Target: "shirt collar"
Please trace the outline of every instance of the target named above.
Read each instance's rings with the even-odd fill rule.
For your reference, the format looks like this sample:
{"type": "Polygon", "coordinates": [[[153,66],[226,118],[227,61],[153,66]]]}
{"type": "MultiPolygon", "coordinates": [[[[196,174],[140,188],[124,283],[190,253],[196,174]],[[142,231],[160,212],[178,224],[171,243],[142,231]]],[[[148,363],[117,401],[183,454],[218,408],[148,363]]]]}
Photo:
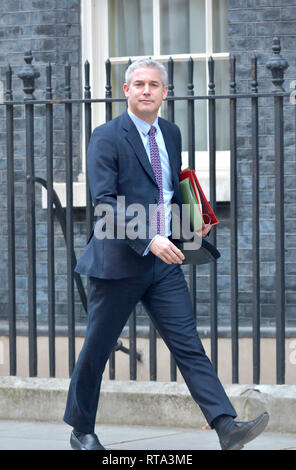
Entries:
{"type": "MultiPolygon", "coordinates": [[[[127,109],[127,111],[130,117],[134,123],[138,130],[140,132],[145,136],[147,136],[149,131],[151,127],[151,125],[137,116],[129,109],[127,109]]],[[[156,128],[156,134],[159,128],[158,121],[158,116],[152,125],[156,128]]]]}

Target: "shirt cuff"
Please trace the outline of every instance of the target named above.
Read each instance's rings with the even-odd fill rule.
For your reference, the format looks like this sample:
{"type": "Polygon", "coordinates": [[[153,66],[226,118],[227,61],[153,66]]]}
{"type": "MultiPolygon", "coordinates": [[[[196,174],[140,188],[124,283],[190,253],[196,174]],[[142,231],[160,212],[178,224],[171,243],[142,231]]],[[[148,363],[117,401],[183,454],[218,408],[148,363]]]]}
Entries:
{"type": "Polygon", "coordinates": [[[144,252],[142,256],[146,256],[149,252],[150,250],[150,246],[152,242],[153,242],[155,238],[159,236],[157,233],[149,243],[144,252]]]}

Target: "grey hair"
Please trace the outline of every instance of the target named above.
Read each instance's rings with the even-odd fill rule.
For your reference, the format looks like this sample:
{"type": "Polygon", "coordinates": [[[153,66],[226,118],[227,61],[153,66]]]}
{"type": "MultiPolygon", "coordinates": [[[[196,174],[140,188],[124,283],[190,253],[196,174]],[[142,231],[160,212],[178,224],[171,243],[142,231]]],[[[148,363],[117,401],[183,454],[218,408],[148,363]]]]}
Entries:
{"type": "Polygon", "coordinates": [[[137,69],[140,68],[154,68],[158,70],[160,72],[162,83],[165,87],[168,83],[168,76],[167,71],[164,65],[161,63],[153,59],[149,58],[145,58],[143,59],[139,59],[134,62],[130,64],[125,73],[125,82],[129,85],[130,85],[132,73],[137,69]]]}

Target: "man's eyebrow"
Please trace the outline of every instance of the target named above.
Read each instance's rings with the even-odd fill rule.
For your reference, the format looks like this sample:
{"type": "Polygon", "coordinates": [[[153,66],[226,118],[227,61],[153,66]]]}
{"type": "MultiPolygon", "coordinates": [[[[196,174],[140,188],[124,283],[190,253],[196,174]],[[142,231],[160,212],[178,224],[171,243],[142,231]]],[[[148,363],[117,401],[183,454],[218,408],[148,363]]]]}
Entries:
{"type": "MultiPolygon", "coordinates": [[[[157,80],[150,80],[149,83],[156,84],[160,84],[161,82],[157,80]]],[[[143,83],[144,81],[145,80],[137,79],[133,82],[136,83],[143,83]]]]}

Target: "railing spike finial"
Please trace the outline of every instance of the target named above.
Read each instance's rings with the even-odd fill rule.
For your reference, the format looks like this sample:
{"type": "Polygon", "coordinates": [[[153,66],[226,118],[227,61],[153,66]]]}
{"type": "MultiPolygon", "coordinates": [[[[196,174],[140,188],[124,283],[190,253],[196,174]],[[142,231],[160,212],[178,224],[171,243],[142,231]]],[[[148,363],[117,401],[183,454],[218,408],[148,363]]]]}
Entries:
{"type": "Polygon", "coordinates": [[[209,92],[208,90],[209,95],[211,95],[215,94],[215,90],[214,75],[214,61],[212,56],[210,56],[210,57],[208,60],[209,82],[208,84],[209,92]]]}
{"type": "Polygon", "coordinates": [[[25,94],[24,100],[36,100],[33,94],[35,89],[35,79],[39,77],[40,73],[32,64],[33,57],[31,50],[25,52],[24,60],[26,64],[21,69],[17,76],[23,80],[23,90],[25,94]]]}
{"type": "Polygon", "coordinates": [[[236,56],[235,56],[231,54],[229,58],[229,66],[230,82],[229,86],[230,88],[230,92],[231,94],[235,94],[236,92],[236,56]]]}
{"type": "Polygon", "coordinates": [[[13,72],[10,64],[7,65],[6,76],[6,88],[5,95],[6,101],[12,101],[13,97],[12,90],[12,78],[13,72]]]}
{"type": "Polygon", "coordinates": [[[168,60],[168,96],[173,96],[174,94],[174,61],[172,57],[170,56],[168,60]]]}
{"type": "Polygon", "coordinates": [[[194,85],[193,81],[194,67],[194,63],[192,58],[191,56],[188,60],[188,87],[187,85],[188,90],[188,94],[193,96],[194,94],[194,85]]]}
{"type": "Polygon", "coordinates": [[[84,64],[84,77],[85,81],[84,92],[84,97],[85,99],[89,99],[91,98],[91,94],[90,77],[90,64],[88,60],[86,60],[84,64]]]}
{"type": "Polygon", "coordinates": [[[46,99],[51,100],[52,98],[52,66],[50,62],[49,61],[46,67],[46,99]]]}
{"type": "Polygon", "coordinates": [[[255,55],[254,54],[251,58],[251,74],[252,78],[251,85],[251,90],[254,94],[258,93],[258,89],[257,72],[257,56],[255,55]]]}
{"type": "Polygon", "coordinates": [[[69,61],[67,61],[64,67],[65,75],[65,85],[64,89],[65,93],[65,98],[67,99],[71,99],[72,96],[71,91],[71,66],[69,63],[69,61]]]}
{"type": "Polygon", "coordinates": [[[105,61],[106,79],[105,92],[105,96],[106,98],[110,98],[112,97],[112,93],[111,76],[111,62],[108,57],[108,59],[105,61]]]}
{"type": "Polygon", "coordinates": [[[272,48],[274,55],[267,61],[266,67],[271,71],[272,75],[272,84],[276,87],[275,92],[285,91],[283,87],[285,70],[289,67],[288,61],[282,57],[280,53],[281,49],[280,41],[279,37],[274,37],[273,40],[272,48]]]}

